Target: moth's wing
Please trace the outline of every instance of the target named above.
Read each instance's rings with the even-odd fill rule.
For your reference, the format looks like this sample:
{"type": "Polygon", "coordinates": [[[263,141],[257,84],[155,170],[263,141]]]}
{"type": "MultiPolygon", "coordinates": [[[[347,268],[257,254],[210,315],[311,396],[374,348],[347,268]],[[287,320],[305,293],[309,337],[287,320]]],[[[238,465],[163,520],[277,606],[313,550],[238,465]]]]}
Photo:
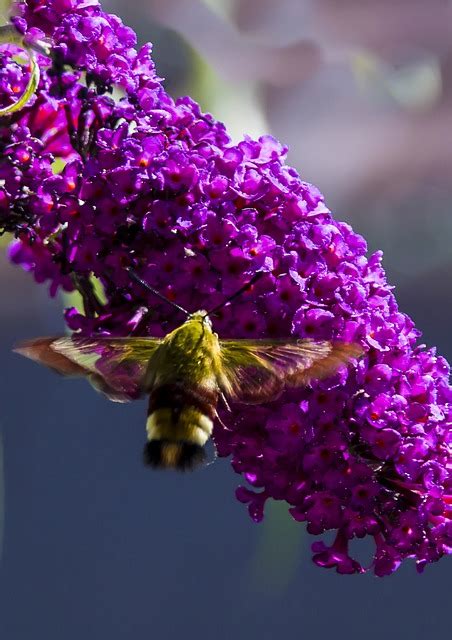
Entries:
{"type": "Polygon", "coordinates": [[[151,357],[161,343],[161,339],[151,338],[112,338],[71,336],[62,338],[41,338],[20,344],[14,349],[18,353],[47,366],[65,376],[79,376],[86,377],[94,387],[115,401],[126,402],[137,398],[144,392],[143,383],[146,371],[151,357]]]}
{"type": "Polygon", "coordinates": [[[343,364],[360,355],[362,351],[359,345],[339,342],[306,340],[220,340],[221,360],[222,367],[218,377],[218,383],[223,393],[233,400],[246,403],[261,403],[276,399],[286,387],[305,387],[310,381],[325,378],[331,375],[343,364]]]}
{"type": "Polygon", "coordinates": [[[285,387],[282,377],[262,359],[259,353],[254,350],[255,343],[251,341],[229,340],[220,340],[221,365],[217,374],[217,381],[220,388],[225,397],[234,401],[252,404],[271,401],[279,397],[285,387]]]}
{"type": "Polygon", "coordinates": [[[296,387],[305,386],[314,380],[321,380],[332,376],[342,366],[363,355],[363,349],[356,343],[346,343],[338,341],[325,341],[320,343],[307,340],[302,348],[303,351],[306,355],[306,367],[302,366],[285,378],[285,384],[289,387],[296,387]]]}

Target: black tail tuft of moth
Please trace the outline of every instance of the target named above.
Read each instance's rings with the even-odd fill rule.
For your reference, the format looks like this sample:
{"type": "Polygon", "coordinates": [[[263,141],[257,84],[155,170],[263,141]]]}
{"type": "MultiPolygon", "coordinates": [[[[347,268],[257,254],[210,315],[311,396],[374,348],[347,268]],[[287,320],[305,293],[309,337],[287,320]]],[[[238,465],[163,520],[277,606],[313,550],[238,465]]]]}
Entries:
{"type": "Polygon", "coordinates": [[[204,463],[206,459],[205,448],[199,445],[183,441],[155,440],[151,440],[146,443],[143,453],[143,461],[145,465],[157,469],[168,469],[184,471],[192,470],[204,463]]]}

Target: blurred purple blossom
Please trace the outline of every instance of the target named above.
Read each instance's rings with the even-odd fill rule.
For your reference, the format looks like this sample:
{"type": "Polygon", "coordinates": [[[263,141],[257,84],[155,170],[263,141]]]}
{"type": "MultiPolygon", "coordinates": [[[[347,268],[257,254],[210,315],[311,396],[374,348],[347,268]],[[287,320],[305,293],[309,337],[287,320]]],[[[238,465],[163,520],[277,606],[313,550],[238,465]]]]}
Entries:
{"type": "MultiPolygon", "coordinates": [[[[53,57],[42,61],[41,83],[33,103],[0,123],[1,171],[0,226],[17,234],[10,251],[11,259],[33,273],[37,282],[50,282],[50,291],[78,289],[84,300],[84,314],[72,308],[66,311],[68,327],[85,335],[162,335],[181,320],[129,278],[126,268],[131,266],[149,284],[191,311],[213,305],[248,281],[257,270],[266,273],[239,301],[223,308],[214,325],[222,337],[304,336],[360,342],[366,353],[357,366],[263,407],[236,407],[216,426],[215,439],[220,456],[231,455],[233,468],[252,488],[240,487],[236,497],[247,505],[253,521],[261,521],[268,498],[286,501],[295,520],[304,522],[313,536],[333,529],[337,536],[330,546],[318,541],[313,546],[314,562],[346,574],[371,569],[380,576],[392,573],[405,558],[414,558],[418,569],[452,552],[452,494],[449,366],[443,358],[416,343],[420,335],[410,318],[400,312],[383,270],[379,251],[367,258],[366,242],[347,225],[333,218],[317,188],[300,179],[296,171],[285,164],[286,148],[269,135],[232,144],[224,127],[189,98],[171,99],[156,76],[148,44],[136,52],[134,35],[118,18],[104,13],[96,0],[30,0],[18,3],[16,23],[24,34],[37,29],[53,40],[53,57]],[[350,556],[350,541],[372,535],[376,553],[366,567],[350,556]],[[101,304],[91,284],[92,274],[103,284],[106,302],[101,304]],[[122,87],[122,97],[114,99],[110,93],[114,85],[122,87]]],[[[11,85],[24,86],[27,72],[6,51],[1,57],[0,98],[11,101],[11,85]]]]}
{"type": "MultiPolygon", "coordinates": [[[[402,197],[420,190],[421,181],[437,185],[451,193],[449,180],[452,152],[447,138],[451,123],[452,34],[451,5],[443,0],[385,0],[378,2],[347,0],[338,3],[333,0],[232,0],[228,3],[216,2],[217,6],[228,6],[227,15],[222,15],[202,0],[139,0],[154,21],[178,32],[215,67],[222,80],[236,86],[238,96],[244,84],[254,83],[258,86],[259,105],[273,134],[280,139],[290,141],[292,162],[303,167],[308,179],[321,177],[325,192],[335,196],[335,205],[349,211],[352,206],[362,216],[361,199],[398,202],[402,197]]],[[[122,0],[109,0],[116,8],[127,11],[127,3],[122,0]]]]}

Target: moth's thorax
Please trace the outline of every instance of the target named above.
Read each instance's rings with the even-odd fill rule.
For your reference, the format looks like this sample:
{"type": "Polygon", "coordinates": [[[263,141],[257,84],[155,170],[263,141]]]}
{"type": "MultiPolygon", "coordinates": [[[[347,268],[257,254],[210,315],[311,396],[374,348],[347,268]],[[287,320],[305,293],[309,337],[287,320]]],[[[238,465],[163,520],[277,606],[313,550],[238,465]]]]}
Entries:
{"type": "Polygon", "coordinates": [[[187,321],[166,336],[150,364],[149,370],[154,372],[148,378],[149,385],[166,384],[177,381],[198,385],[202,385],[208,388],[213,389],[217,387],[216,374],[220,358],[220,348],[217,335],[213,333],[211,323],[207,316],[205,311],[200,311],[191,315],[187,321]]]}

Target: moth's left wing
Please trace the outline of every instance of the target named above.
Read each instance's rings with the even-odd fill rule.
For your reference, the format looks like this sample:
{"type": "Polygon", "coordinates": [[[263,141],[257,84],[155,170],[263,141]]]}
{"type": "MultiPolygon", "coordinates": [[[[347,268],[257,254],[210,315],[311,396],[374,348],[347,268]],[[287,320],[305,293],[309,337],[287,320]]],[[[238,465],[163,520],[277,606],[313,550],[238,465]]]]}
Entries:
{"type": "Polygon", "coordinates": [[[72,336],[60,338],[41,338],[23,343],[16,347],[15,351],[31,359],[41,363],[66,376],[79,376],[86,377],[94,387],[115,401],[126,402],[137,398],[144,392],[143,383],[149,360],[161,342],[158,338],[113,338],[72,336]]]}
{"type": "Polygon", "coordinates": [[[358,345],[350,343],[323,341],[316,341],[308,339],[298,340],[220,340],[222,364],[221,371],[218,376],[218,383],[223,393],[233,400],[246,403],[260,403],[276,399],[282,392],[285,387],[300,387],[308,385],[311,381],[326,378],[335,373],[340,366],[361,355],[362,351],[358,345]]]}

